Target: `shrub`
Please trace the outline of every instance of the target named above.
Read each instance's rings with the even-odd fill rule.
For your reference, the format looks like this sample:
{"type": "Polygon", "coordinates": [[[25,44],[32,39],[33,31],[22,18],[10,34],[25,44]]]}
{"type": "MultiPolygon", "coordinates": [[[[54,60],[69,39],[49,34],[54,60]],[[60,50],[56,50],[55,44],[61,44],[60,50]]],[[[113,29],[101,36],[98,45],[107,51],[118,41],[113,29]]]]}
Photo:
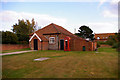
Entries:
{"type": "Polygon", "coordinates": [[[2,44],[16,44],[18,40],[18,37],[16,36],[17,35],[9,31],[4,32],[3,30],[2,33],[2,44]]]}
{"type": "Polygon", "coordinates": [[[28,42],[26,41],[18,41],[18,44],[28,44],[28,42]]]}
{"type": "Polygon", "coordinates": [[[117,50],[120,54],[120,46],[117,50]]]}
{"type": "Polygon", "coordinates": [[[117,51],[120,52],[120,42],[118,42],[118,46],[117,51]]]}
{"type": "Polygon", "coordinates": [[[100,44],[101,43],[97,42],[97,48],[100,47],[100,44]]]}
{"type": "Polygon", "coordinates": [[[107,44],[112,46],[115,42],[114,40],[109,40],[106,42],[107,44]]]}
{"type": "Polygon", "coordinates": [[[114,43],[112,47],[113,48],[118,48],[118,43],[114,43]]]}

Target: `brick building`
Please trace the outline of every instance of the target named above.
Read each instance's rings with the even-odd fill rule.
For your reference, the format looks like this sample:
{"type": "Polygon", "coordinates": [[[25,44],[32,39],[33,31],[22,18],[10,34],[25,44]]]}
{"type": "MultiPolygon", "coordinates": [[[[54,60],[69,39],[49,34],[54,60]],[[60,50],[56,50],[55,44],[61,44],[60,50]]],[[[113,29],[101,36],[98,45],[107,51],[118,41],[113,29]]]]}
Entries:
{"type": "Polygon", "coordinates": [[[114,33],[98,33],[100,34],[95,34],[95,40],[98,41],[107,41],[108,38],[116,34],[114,33]]]}
{"type": "Polygon", "coordinates": [[[30,39],[29,40],[29,45],[32,50],[58,50],[73,51],[92,51],[96,49],[96,44],[98,43],[94,42],[88,41],[79,37],[78,37],[65,29],[62,27],[58,25],[52,23],[43,28],[38,30],[35,32],[29,35],[30,39]]]}

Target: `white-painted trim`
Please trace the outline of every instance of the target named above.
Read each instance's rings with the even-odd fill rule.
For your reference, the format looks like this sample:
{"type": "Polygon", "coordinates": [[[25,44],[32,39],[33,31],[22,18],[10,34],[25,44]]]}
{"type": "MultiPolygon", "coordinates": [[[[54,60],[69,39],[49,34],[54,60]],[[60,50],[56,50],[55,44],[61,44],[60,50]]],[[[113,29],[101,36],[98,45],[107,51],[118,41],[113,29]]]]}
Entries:
{"type": "Polygon", "coordinates": [[[64,40],[67,41],[69,40],[64,40]]]}
{"type": "Polygon", "coordinates": [[[29,40],[29,43],[31,41],[34,36],[35,36],[41,41],[42,41],[40,37],[39,39],[39,37],[35,32],[33,35],[29,40]]]}

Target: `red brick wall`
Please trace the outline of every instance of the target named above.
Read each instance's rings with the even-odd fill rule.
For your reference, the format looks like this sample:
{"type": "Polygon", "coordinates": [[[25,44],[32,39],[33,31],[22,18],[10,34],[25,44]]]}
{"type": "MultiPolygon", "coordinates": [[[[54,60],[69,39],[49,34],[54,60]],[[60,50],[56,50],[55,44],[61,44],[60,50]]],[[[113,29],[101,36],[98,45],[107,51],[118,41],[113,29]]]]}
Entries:
{"type": "Polygon", "coordinates": [[[95,34],[95,38],[96,40],[98,36],[100,39],[103,39],[103,41],[108,39],[109,36],[115,35],[115,33],[98,33],[100,34],[95,34]],[[106,39],[106,37],[107,37],[107,38],[106,39]]]}
{"type": "Polygon", "coordinates": [[[89,42],[83,41],[84,40],[75,39],[73,40],[71,40],[71,50],[76,51],[82,51],[83,50],[83,46],[85,46],[86,51],[89,51],[89,47],[92,47],[90,46],[89,46],[89,42]]]}
{"type": "MultiPolygon", "coordinates": [[[[86,42],[86,40],[76,39],[74,37],[72,38],[71,36],[70,45],[70,50],[73,51],[82,51],[83,50],[83,46],[85,46],[86,50],[87,51],[92,51],[96,49],[97,45],[96,41],[95,43],[94,41],[94,45],[93,42],[86,42]]],[[[64,39],[67,35],[61,34],[59,36],[59,50],[60,48],[60,39],[64,39]]]]}
{"type": "Polygon", "coordinates": [[[48,42],[42,42],[36,37],[34,37],[29,43],[30,48],[33,50],[34,50],[34,39],[37,39],[38,41],[38,50],[48,50],[48,42]]]}
{"type": "Polygon", "coordinates": [[[83,46],[85,46],[85,50],[87,51],[91,51],[95,50],[96,46],[96,41],[93,45],[93,42],[88,42],[85,40],[75,39],[71,39],[70,42],[70,49],[73,51],[83,51],[83,46]]]}
{"type": "Polygon", "coordinates": [[[38,41],[38,50],[41,50],[41,44],[40,40],[36,37],[34,37],[29,43],[30,48],[33,50],[34,50],[34,39],[37,39],[38,41]]]}
{"type": "MultiPolygon", "coordinates": [[[[94,42],[94,45],[93,42],[88,42],[85,40],[80,39],[76,39],[71,37],[70,44],[70,50],[73,51],[83,51],[83,46],[85,46],[85,50],[87,51],[91,51],[95,50],[97,44],[94,42]]],[[[40,42],[38,39],[38,50],[42,50],[40,49],[45,50],[49,50],[51,46],[52,47],[54,48],[54,46],[57,48],[55,49],[58,49],[58,45],[57,45],[52,44],[55,45],[53,46],[48,43],[50,42],[40,42]]],[[[34,39],[37,39],[37,37],[35,37],[31,40],[30,45],[30,47],[33,51],[34,47],[34,42],[33,44],[34,39]]],[[[63,34],[60,34],[59,37],[59,50],[60,48],[60,40],[65,38],[67,36],[63,34]]],[[[56,35],[52,35],[52,36],[45,36],[48,37],[49,40],[49,37],[53,37],[53,36],[56,37],[56,35]]],[[[55,39],[56,43],[57,44],[58,44],[58,41],[56,40],[55,39]]]]}
{"type": "Polygon", "coordinates": [[[0,49],[2,46],[2,50],[15,50],[20,49],[29,48],[29,44],[24,44],[26,45],[20,44],[2,44],[1,46],[0,44],[0,49]]]}
{"type": "Polygon", "coordinates": [[[48,42],[42,42],[42,50],[48,50],[48,42]]]}
{"type": "Polygon", "coordinates": [[[97,42],[94,42],[94,51],[97,47],[97,42]]]}

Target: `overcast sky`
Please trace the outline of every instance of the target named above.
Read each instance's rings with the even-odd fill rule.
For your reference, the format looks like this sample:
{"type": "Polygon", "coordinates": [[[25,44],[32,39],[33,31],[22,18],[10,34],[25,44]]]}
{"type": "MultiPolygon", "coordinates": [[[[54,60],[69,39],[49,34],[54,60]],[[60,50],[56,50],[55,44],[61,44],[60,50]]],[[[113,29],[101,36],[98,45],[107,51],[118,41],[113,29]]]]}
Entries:
{"type": "Polygon", "coordinates": [[[16,2],[13,1],[15,0],[2,0],[0,4],[1,5],[0,8],[0,31],[5,30],[3,31],[9,30],[7,31],[11,31],[12,27],[12,25],[18,22],[18,19],[28,19],[31,21],[33,17],[39,26],[43,28],[45,26],[51,23],[54,23],[59,25],[63,27],[73,33],[74,33],[74,29],[76,29],[76,33],[77,32],[80,26],[85,25],[90,27],[94,32],[95,33],[110,33],[117,32],[118,30],[118,0],[108,0],[110,1],[104,0],[98,0],[93,2],[91,1],[88,2],[88,0],[86,1],[79,1],[73,2],[69,0],[65,2],[41,2],[37,0],[34,1],[34,2],[30,0],[29,2],[26,0],[19,0],[16,2]]]}

